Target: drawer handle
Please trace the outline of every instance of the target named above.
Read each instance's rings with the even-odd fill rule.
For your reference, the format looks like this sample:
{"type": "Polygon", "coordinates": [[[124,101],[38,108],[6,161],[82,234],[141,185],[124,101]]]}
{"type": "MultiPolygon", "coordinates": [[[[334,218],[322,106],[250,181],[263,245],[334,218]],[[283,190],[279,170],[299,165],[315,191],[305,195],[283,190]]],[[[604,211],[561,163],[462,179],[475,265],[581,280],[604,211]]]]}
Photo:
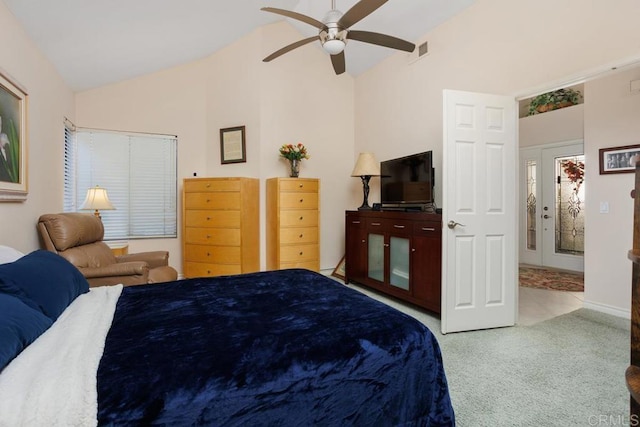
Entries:
{"type": "Polygon", "coordinates": [[[210,217],[206,217],[207,222],[208,221],[212,219],[210,217]]]}
{"type": "Polygon", "coordinates": [[[400,229],[404,229],[406,227],[403,225],[398,225],[394,224],[394,228],[400,229]]]}
{"type": "Polygon", "coordinates": [[[208,258],[210,255],[210,254],[208,251],[206,255],[207,255],[208,258]]]}
{"type": "Polygon", "coordinates": [[[382,245],[385,247],[389,247],[391,245],[387,244],[382,245]]]}
{"type": "Polygon", "coordinates": [[[371,223],[372,226],[379,226],[382,224],[377,222],[375,223],[371,223]]]}
{"type": "Polygon", "coordinates": [[[303,216],[300,216],[299,220],[303,220],[303,216]]]}
{"type": "Polygon", "coordinates": [[[299,255],[301,255],[302,257],[303,253],[302,250],[301,252],[300,250],[299,255]]]}
{"type": "Polygon", "coordinates": [[[303,236],[303,234],[301,234],[300,233],[299,238],[302,238],[303,236]]]}
{"type": "Polygon", "coordinates": [[[435,231],[435,228],[423,227],[422,226],[422,231],[427,231],[431,232],[435,231]]]}
{"type": "Polygon", "coordinates": [[[299,188],[303,188],[305,186],[303,184],[299,184],[299,188]]]}
{"type": "Polygon", "coordinates": [[[352,221],[352,224],[359,224],[362,222],[360,221],[354,221],[356,220],[352,221]]]}
{"type": "Polygon", "coordinates": [[[209,188],[211,184],[210,183],[206,183],[206,187],[209,188]]]}
{"type": "Polygon", "coordinates": [[[211,238],[211,235],[207,235],[206,238],[209,239],[211,238]]]}
{"type": "Polygon", "coordinates": [[[415,252],[417,250],[415,248],[411,248],[411,252],[415,252]]]}
{"type": "Polygon", "coordinates": [[[304,199],[300,199],[299,202],[302,203],[303,203],[304,199]]]}
{"type": "Polygon", "coordinates": [[[206,203],[209,203],[210,201],[210,199],[206,199],[206,203]]]}

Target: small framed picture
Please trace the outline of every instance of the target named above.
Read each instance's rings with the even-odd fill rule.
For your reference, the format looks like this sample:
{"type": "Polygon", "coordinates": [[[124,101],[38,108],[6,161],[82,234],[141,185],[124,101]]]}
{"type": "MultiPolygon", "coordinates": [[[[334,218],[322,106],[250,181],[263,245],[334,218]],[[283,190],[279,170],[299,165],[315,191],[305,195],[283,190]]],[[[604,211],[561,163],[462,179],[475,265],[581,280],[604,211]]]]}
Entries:
{"type": "Polygon", "coordinates": [[[599,149],[599,164],[600,174],[630,173],[635,171],[635,163],[631,161],[633,157],[640,154],[640,144],[632,145],[606,148],[599,149]]]}
{"type": "Polygon", "coordinates": [[[336,277],[342,280],[345,280],[345,257],[344,255],[332,273],[332,276],[336,277]]]}
{"type": "Polygon", "coordinates": [[[245,126],[240,126],[236,127],[226,128],[220,129],[220,139],[221,161],[222,164],[238,163],[246,162],[245,131],[245,126]]]}

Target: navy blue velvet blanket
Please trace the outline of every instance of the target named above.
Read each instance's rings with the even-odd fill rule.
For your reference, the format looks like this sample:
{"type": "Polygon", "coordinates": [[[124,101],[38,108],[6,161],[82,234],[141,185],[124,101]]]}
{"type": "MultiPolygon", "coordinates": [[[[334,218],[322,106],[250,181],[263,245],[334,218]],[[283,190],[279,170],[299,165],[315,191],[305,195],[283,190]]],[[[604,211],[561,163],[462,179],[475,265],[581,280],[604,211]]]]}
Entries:
{"type": "Polygon", "coordinates": [[[455,423],[438,343],[429,330],[413,318],[319,274],[305,270],[288,270],[213,278],[203,278],[125,288],[119,300],[98,372],[99,425],[232,426],[346,426],[449,426],[455,423]]]}

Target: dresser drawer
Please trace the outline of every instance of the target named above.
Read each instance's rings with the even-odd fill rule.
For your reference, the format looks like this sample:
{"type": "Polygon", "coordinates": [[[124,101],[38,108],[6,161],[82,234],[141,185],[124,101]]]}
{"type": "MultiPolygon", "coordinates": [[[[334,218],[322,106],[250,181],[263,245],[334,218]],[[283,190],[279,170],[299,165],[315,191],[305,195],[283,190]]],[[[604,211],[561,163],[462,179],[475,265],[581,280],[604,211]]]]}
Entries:
{"type": "Polygon", "coordinates": [[[441,223],[437,222],[424,221],[414,222],[413,231],[414,235],[421,236],[438,237],[441,235],[442,229],[441,223]]]}
{"type": "Polygon", "coordinates": [[[228,210],[240,210],[240,193],[236,192],[213,192],[209,193],[203,192],[195,192],[193,193],[185,193],[184,203],[186,209],[205,209],[228,210]]]}
{"type": "Polygon", "coordinates": [[[308,261],[294,262],[280,263],[280,269],[302,268],[318,272],[319,270],[319,261],[308,261]]]}
{"type": "Polygon", "coordinates": [[[283,263],[292,262],[311,261],[319,259],[319,252],[317,244],[302,244],[304,245],[281,246],[280,260],[281,264],[283,263]]]}
{"type": "Polygon", "coordinates": [[[284,192],[280,194],[280,205],[282,209],[318,209],[318,193],[302,192],[292,192],[286,193],[284,192]]]}
{"type": "Polygon", "coordinates": [[[241,233],[239,229],[227,229],[207,228],[185,227],[185,233],[184,240],[186,244],[199,244],[223,246],[240,246],[241,240],[241,233]]]}
{"type": "Polygon", "coordinates": [[[184,220],[187,227],[207,227],[230,228],[240,228],[241,222],[241,218],[240,211],[232,210],[186,210],[184,220]]]}
{"type": "Polygon", "coordinates": [[[185,262],[185,269],[184,274],[186,278],[199,277],[217,276],[224,275],[232,275],[241,273],[241,266],[239,265],[205,263],[189,262],[185,262]]]}
{"type": "Polygon", "coordinates": [[[297,227],[318,226],[318,210],[290,210],[288,211],[280,211],[280,227],[297,227]]]}
{"type": "Polygon", "coordinates": [[[366,220],[363,218],[358,217],[358,218],[350,216],[346,216],[346,220],[348,227],[364,228],[366,224],[366,220]]]}
{"type": "Polygon", "coordinates": [[[369,231],[373,233],[378,232],[389,232],[399,234],[410,234],[412,231],[412,221],[408,220],[389,219],[383,218],[368,218],[366,222],[366,226],[369,231]]]}
{"type": "Polygon", "coordinates": [[[220,246],[200,245],[186,244],[184,256],[185,261],[221,264],[240,264],[241,260],[241,251],[239,246],[220,246]]]}
{"type": "Polygon", "coordinates": [[[184,192],[212,192],[216,191],[229,192],[239,192],[241,184],[239,180],[198,180],[190,179],[184,182],[184,192]]]}
{"type": "Polygon", "coordinates": [[[318,227],[294,227],[290,228],[280,228],[280,244],[317,243],[318,241],[318,227]]]}
{"type": "Polygon", "coordinates": [[[319,186],[319,181],[313,180],[296,179],[294,180],[280,180],[280,191],[285,192],[310,192],[317,193],[319,186]]]}

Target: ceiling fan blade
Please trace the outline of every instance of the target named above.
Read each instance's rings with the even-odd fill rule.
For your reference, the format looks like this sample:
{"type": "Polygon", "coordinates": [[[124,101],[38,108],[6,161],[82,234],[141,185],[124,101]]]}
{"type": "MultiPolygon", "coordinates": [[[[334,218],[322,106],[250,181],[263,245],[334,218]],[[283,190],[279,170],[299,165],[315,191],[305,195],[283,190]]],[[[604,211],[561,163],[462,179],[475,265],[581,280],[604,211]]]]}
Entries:
{"type": "Polygon", "coordinates": [[[262,7],[261,10],[285,16],[294,19],[298,20],[313,26],[321,30],[326,29],[326,25],[323,23],[315,19],[308,16],[291,11],[287,10],[269,7],[262,7]]]}
{"type": "Polygon", "coordinates": [[[408,52],[413,52],[415,48],[415,44],[409,42],[395,37],[379,33],[365,31],[349,30],[346,38],[358,41],[382,46],[405,51],[408,52]]]}
{"type": "Polygon", "coordinates": [[[338,54],[332,55],[331,54],[331,59],[333,66],[336,75],[339,75],[345,72],[346,67],[345,64],[345,56],[344,51],[343,51],[338,54]]]}
{"type": "Polygon", "coordinates": [[[286,46],[280,49],[263,59],[263,62],[268,62],[294,49],[309,43],[313,41],[318,40],[318,36],[314,36],[301,40],[286,46]]]}
{"type": "Polygon", "coordinates": [[[361,0],[345,13],[338,22],[338,25],[342,28],[347,29],[356,23],[363,19],[389,0],[361,0]]]}

